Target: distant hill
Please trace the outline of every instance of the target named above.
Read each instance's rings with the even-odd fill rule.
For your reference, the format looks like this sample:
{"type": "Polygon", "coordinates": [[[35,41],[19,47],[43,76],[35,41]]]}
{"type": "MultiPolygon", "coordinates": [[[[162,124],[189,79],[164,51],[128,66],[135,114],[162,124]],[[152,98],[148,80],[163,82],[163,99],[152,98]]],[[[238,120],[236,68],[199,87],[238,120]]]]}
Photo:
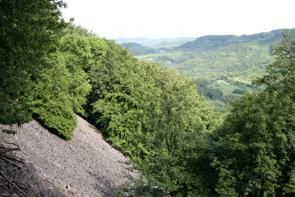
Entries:
{"type": "MultiPolygon", "coordinates": [[[[234,36],[236,35],[210,35],[201,37],[194,40],[190,42],[185,43],[175,48],[177,51],[177,49],[196,50],[209,50],[226,47],[227,46],[239,44],[244,44],[252,42],[254,42],[258,44],[264,44],[268,45],[274,42],[275,42],[279,41],[282,35],[286,30],[284,29],[281,29],[277,30],[273,30],[275,31],[261,33],[250,35],[234,36]]],[[[291,29],[290,31],[294,36],[295,29],[291,29]]]]}
{"type": "Polygon", "coordinates": [[[127,49],[135,55],[142,55],[149,54],[158,53],[158,50],[156,49],[149,48],[137,43],[131,42],[127,43],[122,43],[121,46],[127,49]]]}
{"type": "Polygon", "coordinates": [[[176,38],[170,38],[158,39],[140,38],[121,38],[115,39],[116,42],[120,44],[127,43],[137,43],[149,48],[154,48],[158,49],[163,48],[173,48],[183,44],[190,41],[194,40],[196,38],[184,37],[180,37],[176,38]]]}
{"type": "MultiPolygon", "coordinates": [[[[214,35],[204,36],[170,49],[162,50],[157,53],[138,56],[138,58],[149,61],[160,63],[169,67],[175,68],[180,72],[191,77],[196,80],[198,84],[202,84],[201,91],[208,91],[211,93],[203,92],[205,96],[212,94],[211,90],[215,90],[213,94],[216,94],[216,90],[221,91],[217,94],[223,95],[218,99],[223,101],[232,99],[232,97],[239,97],[241,92],[245,93],[253,90],[252,81],[263,74],[266,66],[270,64],[273,60],[273,56],[271,56],[271,49],[282,39],[282,35],[286,30],[284,29],[281,29],[272,31],[250,35],[234,36],[236,35],[214,35]],[[230,96],[230,99],[225,98],[230,96]]],[[[295,28],[287,31],[295,38],[295,28]]]]}
{"type": "MultiPolygon", "coordinates": [[[[140,56],[137,57],[146,60],[160,63],[170,67],[174,67],[183,73],[192,76],[192,77],[203,78],[215,76],[219,77],[220,76],[232,74],[239,75],[240,72],[244,75],[240,77],[249,79],[252,75],[256,76],[257,72],[247,72],[247,70],[256,71],[254,70],[261,72],[264,67],[272,61],[272,58],[270,52],[272,47],[281,40],[284,29],[261,33],[250,35],[235,36],[233,35],[214,35],[204,36],[183,44],[172,49],[162,50],[157,53],[140,56]]],[[[295,37],[295,29],[288,30],[293,37],[295,37]]]]}
{"type": "Polygon", "coordinates": [[[212,35],[208,36],[204,36],[196,39],[196,40],[189,42],[183,44],[175,48],[178,49],[196,49],[205,50],[212,49],[216,48],[223,47],[236,43],[236,36],[232,35],[220,35],[222,36],[215,35],[212,35]]]}

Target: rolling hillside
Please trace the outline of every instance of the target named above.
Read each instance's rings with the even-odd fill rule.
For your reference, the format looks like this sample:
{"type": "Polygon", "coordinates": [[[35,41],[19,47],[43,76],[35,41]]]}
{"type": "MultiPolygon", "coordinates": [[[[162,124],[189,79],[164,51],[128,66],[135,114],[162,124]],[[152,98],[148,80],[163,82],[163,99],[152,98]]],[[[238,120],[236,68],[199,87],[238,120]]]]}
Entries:
{"type": "MultiPolygon", "coordinates": [[[[225,68],[225,70],[232,70],[232,67],[239,67],[243,66],[245,67],[240,69],[246,69],[249,67],[257,67],[258,64],[262,68],[264,63],[269,63],[271,60],[270,56],[271,48],[272,47],[281,40],[282,35],[286,30],[275,30],[270,32],[250,35],[235,36],[233,35],[215,35],[205,36],[198,38],[193,41],[185,43],[172,49],[165,50],[155,54],[150,54],[142,56],[139,56],[139,58],[160,63],[177,68],[187,74],[189,73],[193,75],[191,72],[198,67],[203,67],[208,68],[208,63],[212,69],[208,69],[211,73],[215,68],[218,73],[220,73],[220,68],[225,68]]],[[[295,34],[295,29],[291,29],[289,32],[293,35],[295,34]]],[[[204,74],[199,72],[202,76],[204,74]]]]}
{"type": "MultiPolygon", "coordinates": [[[[156,62],[176,69],[183,74],[191,77],[196,80],[198,85],[203,87],[198,89],[206,96],[222,105],[227,102],[240,97],[240,95],[246,92],[255,90],[251,84],[253,80],[264,73],[264,68],[273,61],[273,57],[271,55],[272,48],[282,39],[282,35],[287,30],[273,30],[275,31],[261,33],[250,35],[235,36],[233,35],[214,35],[204,36],[183,44],[172,49],[163,50],[157,53],[136,56],[139,58],[148,61],[156,62]],[[210,96],[209,95],[216,95],[216,91],[218,91],[218,98],[210,96]]],[[[291,29],[287,31],[294,37],[295,33],[295,29],[291,29]]]]}

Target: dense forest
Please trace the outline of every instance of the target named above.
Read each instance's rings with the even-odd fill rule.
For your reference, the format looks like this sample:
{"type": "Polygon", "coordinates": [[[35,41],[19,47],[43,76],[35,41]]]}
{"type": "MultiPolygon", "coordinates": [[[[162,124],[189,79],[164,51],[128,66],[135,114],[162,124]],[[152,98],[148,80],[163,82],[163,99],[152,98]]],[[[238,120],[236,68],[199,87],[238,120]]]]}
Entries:
{"type": "Polygon", "coordinates": [[[1,0],[0,5],[0,113],[0,124],[20,124],[30,121],[33,117],[54,133],[66,140],[70,140],[76,125],[75,113],[84,117],[102,131],[111,144],[131,159],[143,176],[127,190],[130,196],[250,196],[254,197],[267,196],[294,196],[295,192],[295,65],[295,42],[285,33],[282,40],[273,50],[273,62],[269,63],[264,74],[253,81],[259,91],[246,94],[234,103],[228,113],[222,116],[216,114],[207,99],[198,93],[195,79],[188,78],[159,64],[140,60],[113,41],[100,38],[84,29],[62,20],[60,11],[65,5],[61,0],[1,0]]]}

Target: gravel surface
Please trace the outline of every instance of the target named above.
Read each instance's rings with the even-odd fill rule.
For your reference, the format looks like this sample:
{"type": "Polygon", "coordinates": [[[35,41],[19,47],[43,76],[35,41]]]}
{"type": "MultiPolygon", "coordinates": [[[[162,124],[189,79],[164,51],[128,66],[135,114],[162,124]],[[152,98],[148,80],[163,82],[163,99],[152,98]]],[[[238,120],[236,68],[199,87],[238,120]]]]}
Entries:
{"type": "MultiPolygon", "coordinates": [[[[17,151],[12,154],[16,157],[23,159],[24,163],[21,168],[11,167],[4,161],[0,161],[0,170],[14,179],[18,184],[22,185],[28,196],[92,196],[117,196],[120,186],[128,182],[129,177],[137,177],[137,173],[133,171],[129,160],[105,141],[100,132],[91,125],[81,118],[77,116],[77,127],[74,131],[74,135],[71,141],[65,141],[52,134],[35,121],[25,124],[20,127],[12,127],[17,132],[14,136],[1,133],[1,131],[9,128],[8,126],[0,125],[0,143],[9,142],[14,142],[20,146],[21,151],[17,151]]],[[[1,185],[0,187],[0,196],[1,196],[1,185]]]]}

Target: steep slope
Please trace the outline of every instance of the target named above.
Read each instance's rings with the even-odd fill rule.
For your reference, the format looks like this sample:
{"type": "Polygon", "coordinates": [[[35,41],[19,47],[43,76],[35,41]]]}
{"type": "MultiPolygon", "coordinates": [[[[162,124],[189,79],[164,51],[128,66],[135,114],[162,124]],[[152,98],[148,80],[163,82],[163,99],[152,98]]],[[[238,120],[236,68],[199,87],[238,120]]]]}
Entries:
{"type": "MultiPolygon", "coordinates": [[[[16,136],[9,136],[1,132],[0,139],[0,144],[4,144],[4,141],[18,144],[21,150],[15,153],[17,157],[22,158],[26,165],[31,165],[31,171],[25,175],[20,181],[28,195],[33,196],[41,196],[39,195],[49,196],[117,196],[118,188],[129,180],[127,177],[136,176],[130,169],[131,165],[128,160],[118,151],[113,148],[105,141],[100,133],[91,125],[81,118],[77,116],[77,121],[78,125],[74,132],[73,140],[69,141],[65,141],[52,134],[35,121],[25,124],[19,128],[15,127],[13,129],[17,131],[16,136]],[[26,178],[32,177],[33,172],[35,179],[39,180],[37,184],[26,178]]],[[[2,169],[3,165],[0,166],[2,173],[9,173],[12,169],[2,169]]],[[[10,128],[0,124],[0,131],[10,128]]],[[[19,176],[24,176],[24,171],[16,171],[19,176]]],[[[19,178],[16,176],[14,182],[19,178]]]]}

